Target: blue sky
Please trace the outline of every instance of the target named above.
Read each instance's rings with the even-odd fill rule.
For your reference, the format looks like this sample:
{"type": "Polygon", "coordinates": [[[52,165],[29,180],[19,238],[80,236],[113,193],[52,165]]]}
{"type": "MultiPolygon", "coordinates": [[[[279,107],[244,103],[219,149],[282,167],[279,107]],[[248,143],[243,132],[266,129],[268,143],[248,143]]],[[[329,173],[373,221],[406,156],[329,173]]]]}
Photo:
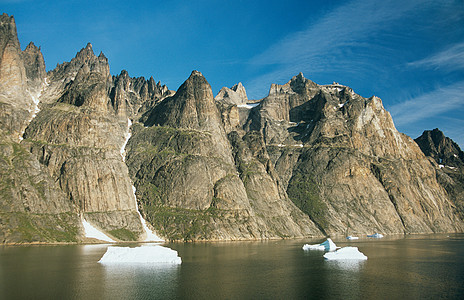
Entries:
{"type": "Polygon", "coordinates": [[[300,72],[320,85],[336,82],[349,86],[364,97],[379,96],[392,115],[397,129],[415,138],[424,130],[438,127],[462,147],[464,143],[464,0],[420,0],[284,1],[117,1],[46,1],[0,0],[2,11],[15,16],[22,49],[31,41],[41,47],[48,71],[64,61],[68,61],[90,41],[97,55],[102,51],[109,59],[111,73],[117,75],[123,68],[133,77],[153,77],[175,91],[193,69],[201,71],[217,93],[222,86],[230,87],[241,80],[250,98],[258,99],[267,95],[271,83],[283,84],[300,72]]]}

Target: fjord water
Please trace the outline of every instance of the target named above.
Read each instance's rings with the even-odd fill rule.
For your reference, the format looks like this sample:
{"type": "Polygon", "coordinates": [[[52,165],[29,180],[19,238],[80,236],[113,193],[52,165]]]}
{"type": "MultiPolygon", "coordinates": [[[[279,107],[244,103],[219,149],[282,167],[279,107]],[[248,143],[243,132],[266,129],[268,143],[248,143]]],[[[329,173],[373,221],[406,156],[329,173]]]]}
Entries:
{"type": "Polygon", "coordinates": [[[0,299],[304,299],[320,297],[331,299],[406,299],[433,298],[464,299],[464,234],[451,234],[447,235],[427,235],[386,237],[382,239],[363,239],[351,241],[333,239],[338,246],[355,246],[368,257],[368,261],[350,262],[324,261],[322,251],[302,251],[303,243],[320,243],[323,239],[288,240],[257,242],[183,243],[165,244],[178,252],[182,259],[182,265],[151,266],[147,265],[109,266],[98,264],[108,245],[15,246],[3,246],[0,250],[0,299]]]}

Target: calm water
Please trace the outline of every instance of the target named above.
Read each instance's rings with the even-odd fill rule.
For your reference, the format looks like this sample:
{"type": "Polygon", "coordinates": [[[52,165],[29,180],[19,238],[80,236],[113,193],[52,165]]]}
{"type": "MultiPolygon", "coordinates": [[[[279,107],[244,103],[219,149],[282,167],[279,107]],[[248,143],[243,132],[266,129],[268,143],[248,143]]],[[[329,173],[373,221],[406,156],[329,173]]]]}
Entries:
{"type": "Polygon", "coordinates": [[[451,235],[426,235],[407,237],[388,237],[379,240],[367,239],[349,242],[345,240],[334,240],[338,246],[355,245],[368,256],[368,260],[358,263],[346,263],[325,261],[322,256],[323,252],[305,252],[300,248],[306,243],[316,243],[324,240],[296,240],[257,242],[167,244],[171,248],[177,250],[183,261],[182,265],[158,267],[142,266],[113,267],[103,266],[97,263],[106,250],[106,245],[34,246],[0,247],[0,299],[300,299],[307,299],[319,297],[325,299],[406,299],[441,298],[464,299],[464,235],[451,235]]]}

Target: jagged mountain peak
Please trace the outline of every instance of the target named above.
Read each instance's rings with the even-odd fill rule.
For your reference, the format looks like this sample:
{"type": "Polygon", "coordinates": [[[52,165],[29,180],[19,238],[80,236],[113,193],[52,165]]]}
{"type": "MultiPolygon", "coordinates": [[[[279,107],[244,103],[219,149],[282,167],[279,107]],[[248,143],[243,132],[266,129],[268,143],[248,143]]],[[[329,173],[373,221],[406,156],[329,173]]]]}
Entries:
{"type": "Polygon", "coordinates": [[[457,167],[464,166],[464,152],[460,148],[458,144],[448,137],[440,130],[436,128],[432,130],[425,130],[422,135],[415,139],[415,141],[419,146],[424,154],[431,157],[440,165],[444,165],[453,167],[457,167]]]}
{"type": "Polygon", "coordinates": [[[97,58],[96,57],[95,54],[94,54],[92,45],[90,42],[76,54],[75,59],[77,59],[82,61],[86,61],[97,58]]]}
{"type": "Polygon", "coordinates": [[[9,16],[8,14],[4,13],[0,16],[0,25],[2,28],[2,35],[3,35],[8,32],[8,33],[14,35],[16,38],[17,36],[16,25],[15,20],[13,15],[9,16]]]}
{"type": "Polygon", "coordinates": [[[199,71],[195,70],[194,69],[191,73],[190,77],[188,78],[195,76],[200,76],[204,78],[203,74],[199,71]]]}
{"type": "Polygon", "coordinates": [[[145,126],[160,125],[168,125],[174,127],[190,129],[203,129],[217,126],[216,122],[220,122],[217,109],[214,103],[212,90],[210,85],[201,73],[197,71],[193,71],[189,77],[178,89],[175,95],[164,100],[150,112],[145,117],[145,126]]]}
{"type": "Polygon", "coordinates": [[[39,51],[41,50],[40,46],[38,47],[34,44],[35,43],[31,41],[26,47],[24,51],[39,51]]]}
{"type": "Polygon", "coordinates": [[[290,94],[313,94],[312,89],[317,89],[320,87],[316,83],[304,77],[302,72],[295,76],[289,81],[283,85],[276,84],[272,84],[269,92],[269,96],[281,94],[285,93],[290,94]]]}
{"type": "Polygon", "coordinates": [[[238,105],[243,104],[245,104],[248,100],[245,88],[240,81],[238,84],[236,84],[230,88],[225,87],[221,88],[221,89],[217,95],[216,94],[215,100],[218,101],[230,104],[238,105]]]}

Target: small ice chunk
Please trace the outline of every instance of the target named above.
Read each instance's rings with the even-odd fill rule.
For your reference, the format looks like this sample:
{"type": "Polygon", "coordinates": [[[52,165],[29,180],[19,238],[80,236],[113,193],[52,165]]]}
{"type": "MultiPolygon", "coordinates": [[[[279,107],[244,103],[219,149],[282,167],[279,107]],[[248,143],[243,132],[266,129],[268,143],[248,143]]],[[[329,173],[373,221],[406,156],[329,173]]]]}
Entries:
{"type": "Polygon", "coordinates": [[[367,236],[367,237],[376,238],[383,238],[384,236],[383,235],[379,233],[374,233],[376,234],[368,235],[367,236]]]}
{"type": "Polygon", "coordinates": [[[334,252],[329,252],[324,254],[324,258],[327,260],[367,260],[367,256],[360,252],[357,247],[344,247],[339,249],[334,252]]]}
{"type": "Polygon", "coordinates": [[[355,240],[359,239],[359,237],[351,236],[347,236],[346,238],[350,240],[355,240]]]}
{"type": "Polygon", "coordinates": [[[301,248],[304,250],[312,250],[329,251],[333,251],[337,249],[338,248],[334,242],[329,238],[327,240],[320,244],[316,244],[312,245],[306,244],[301,248]]]}
{"type": "Polygon", "coordinates": [[[132,263],[155,264],[181,264],[182,260],[178,255],[177,251],[173,250],[169,248],[158,245],[145,245],[147,246],[134,247],[136,248],[125,247],[109,246],[106,252],[103,256],[99,261],[99,263],[106,264],[132,263]]]}

